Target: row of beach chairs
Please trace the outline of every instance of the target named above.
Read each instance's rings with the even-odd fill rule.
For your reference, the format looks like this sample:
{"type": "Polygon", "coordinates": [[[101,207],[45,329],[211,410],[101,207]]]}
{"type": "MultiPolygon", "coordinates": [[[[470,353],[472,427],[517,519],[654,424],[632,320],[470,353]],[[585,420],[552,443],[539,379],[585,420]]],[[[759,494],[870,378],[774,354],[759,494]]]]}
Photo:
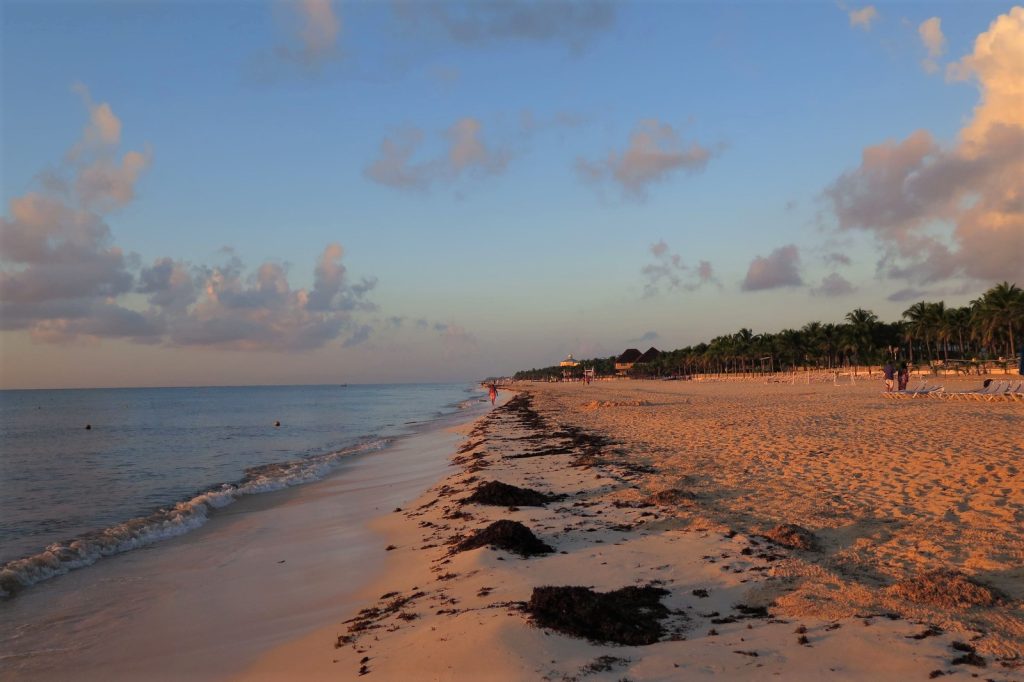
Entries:
{"type": "Polygon", "coordinates": [[[883,392],[883,396],[890,399],[921,398],[937,398],[955,400],[981,400],[990,401],[1003,400],[1024,401],[1024,381],[1015,382],[1002,380],[1003,381],[993,381],[987,386],[979,389],[964,391],[946,392],[942,386],[930,386],[923,382],[917,388],[898,391],[891,391],[883,392]]]}

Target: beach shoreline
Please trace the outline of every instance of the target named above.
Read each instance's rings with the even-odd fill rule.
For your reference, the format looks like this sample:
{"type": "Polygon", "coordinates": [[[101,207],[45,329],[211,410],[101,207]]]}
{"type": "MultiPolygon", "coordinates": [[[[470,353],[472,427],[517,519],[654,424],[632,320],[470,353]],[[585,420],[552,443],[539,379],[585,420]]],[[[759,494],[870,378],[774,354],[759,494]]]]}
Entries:
{"type": "Polygon", "coordinates": [[[363,591],[362,609],[338,614],[334,624],[270,650],[234,679],[271,681],[292,673],[309,680],[368,675],[375,679],[677,679],[679,675],[760,678],[917,679],[934,673],[965,680],[981,670],[992,679],[1023,679],[1024,627],[1022,576],[1024,497],[1018,466],[1023,450],[1012,435],[1024,417],[1018,405],[934,401],[885,401],[878,382],[809,385],[622,381],[517,386],[523,397],[471,424],[452,461],[462,469],[441,480],[412,505],[373,524],[395,548],[378,580],[363,591]],[[539,585],[586,585],[603,592],[643,584],[668,589],[669,629],[651,646],[612,646],[534,626],[525,606],[539,585]],[[454,546],[493,520],[519,520],[556,552],[530,559],[486,547],[455,553],[454,546]],[[492,507],[465,501],[481,483],[494,480],[568,498],[542,507],[492,507]],[[814,546],[802,550],[767,540],[774,527],[787,524],[808,529],[814,546]],[[925,576],[938,581],[932,591],[911,589],[925,576]],[[942,601],[962,587],[962,601],[942,601]]]}
{"type": "Polygon", "coordinates": [[[0,605],[0,628],[7,633],[0,643],[0,679],[65,679],[71,669],[78,679],[122,679],[211,680],[227,678],[267,648],[299,636],[356,603],[352,594],[377,574],[385,554],[378,535],[369,528],[370,521],[417,495],[450,467],[447,456],[457,439],[448,428],[471,419],[485,409],[480,398],[466,409],[451,413],[395,439],[389,447],[352,456],[321,480],[262,494],[245,496],[213,514],[208,522],[190,533],[108,558],[98,564],[37,584],[0,605]]]}

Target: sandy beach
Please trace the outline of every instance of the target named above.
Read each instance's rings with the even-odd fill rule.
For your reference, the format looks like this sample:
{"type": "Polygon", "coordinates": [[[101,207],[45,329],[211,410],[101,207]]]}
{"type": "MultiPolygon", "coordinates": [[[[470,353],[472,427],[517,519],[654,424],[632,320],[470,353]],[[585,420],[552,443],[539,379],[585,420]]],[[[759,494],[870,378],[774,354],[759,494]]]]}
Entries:
{"type": "MultiPolygon", "coordinates": [[[[362,605],[314,633],[270,650],[239,679],[326,679],[661,680],[711,677],[753,679],[1024,679],[1024,486],[1021,482],[1024,416],[1021,403],[882,399],[879,378],[859,377],[855,383],[635,382],[523,384],[515,398],[464,429],[463,440],[452,458],[458,471],[376,525],[389,549],[387,568],[362,595],[362,605]],[[500,494],[466,499],[494,480],[547,495],[511,505],[500,494]],[[498,522],[519,522],[537,537],[476,533],[498,522]],[[541,586],[589,588],[593,591],[535,591],[541,586]],[[649,604],[630,613],[630,602],[649,604]]],[[[978,380],[947,380],[947,390],[977,385],[978,380]]]]}

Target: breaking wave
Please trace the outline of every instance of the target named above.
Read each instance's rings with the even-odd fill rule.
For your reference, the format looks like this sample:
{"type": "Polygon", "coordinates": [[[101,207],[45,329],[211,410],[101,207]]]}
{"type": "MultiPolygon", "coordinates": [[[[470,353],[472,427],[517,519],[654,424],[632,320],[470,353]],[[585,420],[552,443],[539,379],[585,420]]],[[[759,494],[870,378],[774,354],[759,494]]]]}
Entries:
{"type": "Polygon", "coordinates": [[[210,511],[228,506],[242,496],[269,492],[322,479],[347,456],[382,449],[391,443],[391,439],[377,439],[338,451],[292,461],[261,465],[247,469],[243,478],[235,483],[226,483],[202,492],[189,499],[176,504],[104,529],[83,534],[73,539],[54,543],[41,552],[0,565],[0,598],[7,597],[20,590],[45,580],[94,563],[104,557],[126,552],[186,533],[205,524],[210,511]]]}

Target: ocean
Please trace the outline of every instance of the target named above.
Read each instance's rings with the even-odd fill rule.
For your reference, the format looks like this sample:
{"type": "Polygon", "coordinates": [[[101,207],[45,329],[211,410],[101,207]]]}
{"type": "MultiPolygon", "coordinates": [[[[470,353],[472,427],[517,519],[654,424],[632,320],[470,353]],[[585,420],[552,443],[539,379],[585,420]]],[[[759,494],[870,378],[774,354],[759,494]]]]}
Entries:
{"type": "Polygon", "coordinates": [[[385,457],[392,442],[483,399],[474,387],[464,384],[101,389],[0,391],[0,596],[5,596],[71,570],[90,566],[104,557],[137,549],[203,526],[213,510],[225,507],[240,498],[321,479],[354,455],[385,457]]]}

